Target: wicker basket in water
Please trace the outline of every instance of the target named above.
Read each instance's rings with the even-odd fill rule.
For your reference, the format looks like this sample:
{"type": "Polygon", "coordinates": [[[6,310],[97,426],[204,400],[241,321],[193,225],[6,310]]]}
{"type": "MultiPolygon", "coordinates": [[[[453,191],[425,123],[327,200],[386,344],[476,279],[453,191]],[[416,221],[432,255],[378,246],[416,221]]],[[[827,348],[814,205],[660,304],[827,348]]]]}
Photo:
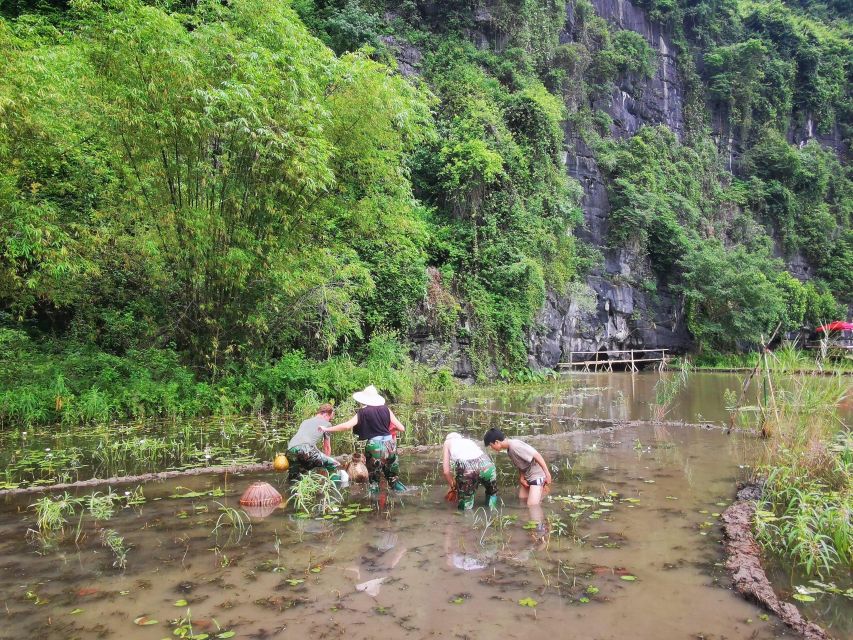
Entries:
{"type": "Polygon", "coordinates": [[[275,506],[281,503],[283,499],[280,493],[267,482],[258,481],[249,486],[247,490],[244,492],[239,501],[241,505],[250,506],[275,506]]]}

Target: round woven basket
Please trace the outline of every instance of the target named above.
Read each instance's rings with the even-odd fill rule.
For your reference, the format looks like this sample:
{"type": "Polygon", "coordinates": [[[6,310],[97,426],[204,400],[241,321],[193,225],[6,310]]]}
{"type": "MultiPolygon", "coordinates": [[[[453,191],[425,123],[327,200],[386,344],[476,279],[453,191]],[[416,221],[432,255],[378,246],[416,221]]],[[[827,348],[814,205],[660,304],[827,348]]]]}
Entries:
{"type": "Polygon", "coordinates": [[[240,504],[246,506],[275,506],[281,503],[283,499],[280,493],[267,482],[258,481],[249,486],[240,499],[240,504]]]}

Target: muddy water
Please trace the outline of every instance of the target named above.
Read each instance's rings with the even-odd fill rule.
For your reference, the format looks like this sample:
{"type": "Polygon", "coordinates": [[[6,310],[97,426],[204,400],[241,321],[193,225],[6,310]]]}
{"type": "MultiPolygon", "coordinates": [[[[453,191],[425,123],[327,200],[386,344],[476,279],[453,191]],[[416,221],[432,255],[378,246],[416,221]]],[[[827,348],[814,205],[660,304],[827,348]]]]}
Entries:
{"type": "MultiPolygon", "coordinates": [[[[556,422],[565,421],[575,418],[610,420],[649,420],[651,416],[650,404],[654,402],[656,385],[661,378],[676,375],[670,372],[643,371],[633,374],[624,372],[574,373],[565,375],[549,389],[545,390],[541,387],[510,387],[508,391],[497,393],[492,390],[479,391],[475,386],[465,394],[461,403],[450,401],[445,405],[454,410],[460,407],[464,412],[493,411],[529,412],[543,415],[556,422]]],[[[739,397],[746,374],[703,372],[690,373],[684,388],[679,392],[666,416],[667,420],[684,422],[726,424],[729,419],[724,400],[727,390],[739,397]]],[[[759,378],[755,378],[748,388],[742,404],[748,412],[766,390],[759,378]]],[[[853,397],[848,397],[840,408],[841,415],[848,423],[853,422],[853,397]]]]}
{"type": "MultiPolygon", "coordinates": [[[[251,518],[252,530],[239,540],[218,506],[237,506],[238,495],[257,477],[207,476],[144,486],[145,504],[121,510],[106,523],[84,518],[79,543],[73,542],[77,521],[70,523],[66,540],[46,549],[25,537],[35,520],[25,501],[6,501],[0,514],[0,596],[5,604],[0,638],[164,638],[192,632],[196,637],[281,638],[569,637],[586,638],[790,638],[779,622],[730,592],[723,567],[718,516],[732,498],[735,481],[748,471],[754,442],[734,435],[688,428],[666,431],[644,428],[534,440],[554,470],[555,486],[541,511],[531,511],[514,497],[515,477],[504,454],[498,455],[503,506],[498,517],[489,518],[483,510],[461,515],[444,502],[437,459],[429,455],[403,459],[404,479],[414,488],[406,494],[368,498],[359,486],[349,492],[347,502],[360,508],[348,522],[298,519],[290,508],[251,518]],[[98,531],[106,526],[117,531],[129,548],[126,571],[112,567],[113,553],[101,544],[98,531]],[[187,498],[169,496],[220,489],[224,496],[187,498]]],[[[282,476],[267,475],[260,477],[287,491],[282,476]]]]}

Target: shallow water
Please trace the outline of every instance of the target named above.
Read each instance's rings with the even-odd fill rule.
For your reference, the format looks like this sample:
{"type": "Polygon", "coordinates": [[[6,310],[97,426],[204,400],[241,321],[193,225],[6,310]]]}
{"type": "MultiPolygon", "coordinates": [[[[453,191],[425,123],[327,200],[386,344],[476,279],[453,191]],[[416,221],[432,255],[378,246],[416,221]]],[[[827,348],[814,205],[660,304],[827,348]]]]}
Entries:
{"type": "MultiPolygon", "coordinates": [[[[286,477],[274,474],[197,476],[144,484],[145,503],[119,509],[111,519],[96,523],[91,515],[69,518],[65,538],[46,547],[27,530],[36,526],[32,495],[0,501],[0,593],[6,612],[0,638],[144,638],[189,637],[285,638],[295,632],[311,638],[423,637],[518,638],[547,634],[583,638],[793,638],[777,619],[731,592],[724,568],[719,515],[734,497],[735,483],[748,475],[760,444],[747,436],[687,427],[593,430],[614,420],[648,418],[648,401],[658,374],[577,374],[555,386],[509,390],[498,398],[474,388],[461,399],[398,410],[409,426],[408,442],[440,439],[447,430],[460,430],[478,439],[488,426],[499,426],[516,435],[552,434],[531,440],[552,466],[555,486],[539,512],[530,510],[515,498],[516,476],[504,454],[496,455],[504,504],[497,518],[481,510],[460,515],[444,501],[438,453],[403,456],[402,468],[410,493],[369,498],[360,486],[349,490],[345,504],[355,505],[335,520],[299,519],[289,507],[251,516],[251,531],[239,539],[220,506],[238,507],[238,497],[251,482],[262,478],[287,493],[286,477]],[[126,570],[113,567],[114,553],[102,543],[102,529],[114,529],[128,548],[126,570]]],[[[725,388],[739,388],[740,377],[723,374],[695,374],[668,416],[673,421],[723,423],[727,418],[720,399],[725,388]]],[[[240,455],[263,457],[267,449],[279,446],[284,428],[241,420],[236,429],[219,422],[205,424],[207,442],[195,445],[195,451],[235,449],[240,455]]],[[[821,595],[810,605],[798,604],[839,639],[853,636],[853,608],[846,598],[821,595]]],[[[803,579],[778,571],[774,582],[785,596],[803,579]]],[[[145,424],[127,435],[145,438],[159,427],[145,424]]]]}
{"type": "MultiPolygon", "coordinates": [[[[722,560],[718,515],[732,499],[735,480],[745,474],[753,442],[716,431],[684,429],[666,431],[644,428],[536,440],[536,445],[555,469],[555,486],[540,515],[519,504],[513,494],[515,475],[500,455],[502,520],[487,524],[484,510],[460,515],[442,500],[445,487],[435,485],[439,463],[432,457],[407,457],[403,464],[410,493],[369,500],[359,486],[351,490],[349,500],[371,508],[348,522],[296,519],[290,509],[279,509],[266,518],[252,518],[252,531],[237,542],[221,527],[219,540],[212,533],[220,514],[217,503],[235,506],[240,493],[257,477],[205,476],[145,485],[146,503],[121,510],[105,524],[85,519],[79,548],[70,540],[46,550],[24,539],[34,520],[24,501],[6,501],[0,522],[0,594],[7,608],[1,638],[165,638],[190,617],[195,635],[235,632],[235,637],[282,638],[294,635],[316,638],[417,637],[484,637],[529,638],[530,634],[596,638],[765,638],[790,637],[774,617],[762,620],[763,612],[729,590],[722,560]],[[105,525],[119,532],[130,547],[125,572],[112,567],[112,553],[101,545],[97,531],[105,525]],[[199,492],[223,488],[224,497],[172,498],[179,484],[199,492]],[[133,620],[158,622],[142,627],[133,620]]],[[[258,476],[286,490],[282,475],[258,476]]]]}
{"type": "MultiPolygon", "coordinates": [[[[652,416],[650,406],[655,397],[655,386],[660,379],[676,375],[672,372],[642,371],[637,373],[617,372],[577,372],[565,375],[556,383],[549,387],[510,387],[504,390],[470,388],[458,405],[464,412],[480,412],[498,411],[540,414],[544,419],[555,424],[567,422],[576,417],[591,420],[650,420],[652,416]]],[[[684,388],[680,391],[666,414],[666,420],[699,423],[727,424],[729,419],[724,400],[727,390],[739,397],[746,374],[701,371],[690,373],[684,388]]],[[[741,403],[747,412],[767,390],[759,378],[753,378],[741,403]]],[[[853,420],[853,398],[849,394],[839,411],[842,418],[849,423],[853,420]]],[[[449,399],[445,405],[452,410],[457,409],[457,401],[449,399]]],[[[853,386],[853,378],[848,379],[853,386]]]]}
{"type": "MultiPolygon", "coordinates": [[[[296,421],[258,417],[225,418],[85,426],[20,427],[0,431],[0,489],[81,480],[93,477],[105,478],[174,469],[251,463],[269,460],[275,452],[283,450],[295,429],[296,421]]],[[[493,425],[511,434],[553,433],[611,425],[614,420],[649,420],[656,382],[672,373],[642,372],[637,373],[615,372],[611,373],[573,373],[549,385],[484,388],[475,387],[447,397],[437,396],[424,403],[395,406],[395,412],[410,427],[403,439],[404,444],[438,443],[449,430],[470,430],[478,435],[493,425]]],[[[727,390],[739,395],[743,377],[734,374],[701,372],[690,374],[686,387],[679,392],[665,418],[670,421],[726,424],[729,418],[723,399],[727,390]]],[[[746,416],[763,390],[760,382],[754,382],[744,400],[746,416]]],[[[853,393],[839,413],[847,422],[853,422],[853,393]]],[[[335,439],[340,452],[343,439],[335,439]]]]}

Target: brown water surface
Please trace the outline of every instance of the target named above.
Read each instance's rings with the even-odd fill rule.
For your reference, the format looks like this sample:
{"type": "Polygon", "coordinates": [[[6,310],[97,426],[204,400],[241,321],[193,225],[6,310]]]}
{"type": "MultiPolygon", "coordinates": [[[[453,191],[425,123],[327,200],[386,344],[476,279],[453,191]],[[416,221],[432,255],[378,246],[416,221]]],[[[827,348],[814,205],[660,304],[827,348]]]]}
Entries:
{"type": "MultiPolygon", "coordinates": [[[[554,470],[555,487],[540,513],[520,505],[514,495],[515,476],[503,455],[498,456],[504,505],[497,518],[481,510],[460,514],[442,500],[445,488],[436,484],[438,461],[433,457],[404,458],[405,480],[414,487],[408,494],[368,498],[360,487],[351,490],[348,501],[366,508],[349,522],[297,519],[291,509],[278,509],[266,518],[253,517],[251,531],[238,542],[225,525],[212,534],[221,514],[218,505],[237,506],[237,497],[255,477],[209,476],[144,486],[145,505],[122,509],[106,523],[84,518],[82,540],[75,546],[72,521],[66,541],[47,549],[25,539],[34,518],[25,501],[6,502],[0,522],[0,595],[6,606],[1,638],[166,638],[190,618],[196,637],[232,631],[240,638],[494,637],[661,638],[767,638],[790,637],[778,622],[728,589],[721,549],[718,515],[732,499],[735,480],[744,475],[754,442],[714,431],[683,429],[665,431],[648,428],[535,440],[554,470]],[[115,528],[130,548],[125,572],[112,567],[113,554],[100,543],[99,528],[115,528]],[[198,492],[223,488],[224,497],[175,498],[181,484],[198,492]]],[[[282,475],[261,476],[286,492],[282,475]]]]}

